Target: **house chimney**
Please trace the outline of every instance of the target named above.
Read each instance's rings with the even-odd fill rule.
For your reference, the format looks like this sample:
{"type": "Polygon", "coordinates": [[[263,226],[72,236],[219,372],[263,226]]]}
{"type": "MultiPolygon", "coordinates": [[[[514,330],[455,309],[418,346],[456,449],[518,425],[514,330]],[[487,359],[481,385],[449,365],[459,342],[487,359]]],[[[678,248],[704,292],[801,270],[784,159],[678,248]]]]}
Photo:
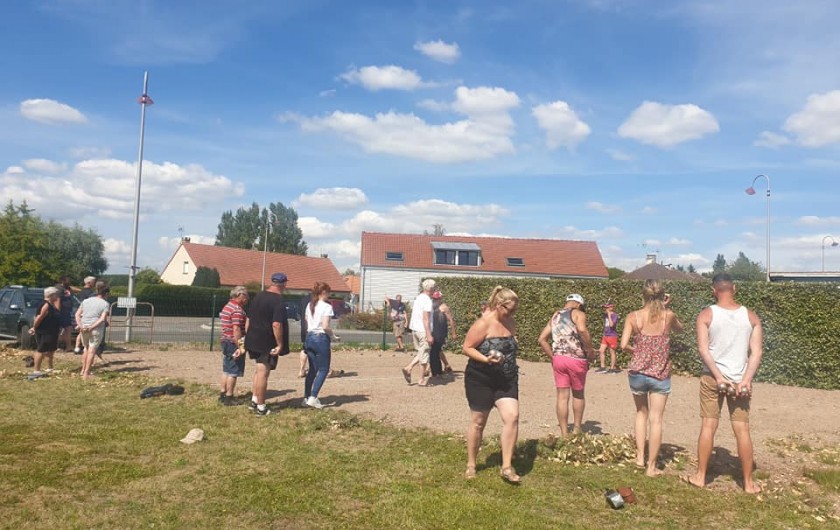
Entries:
{"type": "Polygon", "coordinates": [[[656,258],[657,258],[656,254],[647,254],[646,257],[646,265],[649,264],[655,264],[657,260],[656,258]]]}
{"type": "Polygon", "coordinates": [[[326,253],[321,253],[320,256],[322,258],[328,258],[328,254],[326,253]]]}

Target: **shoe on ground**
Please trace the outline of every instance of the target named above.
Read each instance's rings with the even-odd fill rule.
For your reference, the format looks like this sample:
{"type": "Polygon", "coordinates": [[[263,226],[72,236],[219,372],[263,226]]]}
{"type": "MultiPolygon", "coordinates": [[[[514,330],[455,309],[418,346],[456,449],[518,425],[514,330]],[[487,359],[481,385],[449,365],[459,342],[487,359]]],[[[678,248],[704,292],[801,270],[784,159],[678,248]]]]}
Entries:
{"type": "Polygon", "coordinates": [[[257,404],[252,399],[248,401],[248,409],[255,411],[257,408],[257,404]]]}
{"type": "Polygon", "coordinates": [[[595,370],[595,373],[601,374],[605,374],[608,373],[608,369],[604,367],[602,367],[595,370]]]}
{"type": "Polygon", "coordinates": [[[317,397],[311,396],[305,400],[305,404],[310,407],[318,409],[322,409],[325,407],[324,406],[317,397]]]}
{"type": "Polygon", "coordinates": [[[78,355],[82,354],[82,348],[77,347],[73,350],[74,354],[78,355]]]}
{"type": "Polygon", "coordinates": [[[236,406],[237,404],[236,398],[233,396],[226,396],[222,402],[221,402],[223,406],[236,406]]]}
{"type": "Polygon", "coordinates": [[[622,371],[622,370],[617,368],[615,369],[611,369],[610,368],[609,373],[613,373],[615,374],[623,372],[622,371]]]}
{"type": "Polygon", "coordinates": [[[270,415],[271,411],[266,405],[265,408],[261,410],[257,407],[256,409],[255,407],[255,414],[258,416],[263,416],[270,415]]]}

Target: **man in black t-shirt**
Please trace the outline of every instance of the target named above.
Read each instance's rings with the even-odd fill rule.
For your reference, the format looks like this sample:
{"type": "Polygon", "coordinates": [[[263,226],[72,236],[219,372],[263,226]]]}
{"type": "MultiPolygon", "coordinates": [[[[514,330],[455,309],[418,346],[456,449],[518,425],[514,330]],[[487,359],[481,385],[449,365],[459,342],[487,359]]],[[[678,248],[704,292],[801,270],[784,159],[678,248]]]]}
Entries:
{"type": "Polygon", "coordinates": [[[247,311],[248,323],[245,339],[245,349],[256,363],[256,371],[253,378],[252,399],[249,405],[259,415],[268,415],[270,411],[265,404],[265,397],[270,371],[277,367],[278,356],[289,354],[289,334],[287,313],[284,299],[282,295],[286,287],[287,277],[284,273],[274,273],[271,278],[271,283],[265,290],[257,295],[250,304],[247,311]]]}

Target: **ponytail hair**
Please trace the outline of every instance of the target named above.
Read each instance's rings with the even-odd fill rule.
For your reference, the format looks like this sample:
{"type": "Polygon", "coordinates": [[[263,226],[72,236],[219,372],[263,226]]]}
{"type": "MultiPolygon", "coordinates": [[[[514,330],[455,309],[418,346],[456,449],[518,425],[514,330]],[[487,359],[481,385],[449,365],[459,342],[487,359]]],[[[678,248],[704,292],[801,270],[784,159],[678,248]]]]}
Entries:
{"type": "Polygon", "coordinates": [[[642,294],[645,305],[649,307],[649,323],[653,324],[660,320],[666,310],[664,302],[665,296],[665,288],[659,280],[647,279],[642,288],[642,294]]]}
{"type": "Polygon", "coordinates": [[[314,285],[311,291],[311,299],[309,305],[308,303],[310,315],[314,317],[314,308],[321,294],[325,292],[331,292],[330,285],[325,282],[317,281],[314,285]]]}
{"type": "Polygon", "coordinates": [[[500,286],[496,286],[493,290],[488,300],[488,307],[492,310],[496,310],[501,305],[511,301],[518,302],[518,297],[515,292],[508,288],[500,286]]]}

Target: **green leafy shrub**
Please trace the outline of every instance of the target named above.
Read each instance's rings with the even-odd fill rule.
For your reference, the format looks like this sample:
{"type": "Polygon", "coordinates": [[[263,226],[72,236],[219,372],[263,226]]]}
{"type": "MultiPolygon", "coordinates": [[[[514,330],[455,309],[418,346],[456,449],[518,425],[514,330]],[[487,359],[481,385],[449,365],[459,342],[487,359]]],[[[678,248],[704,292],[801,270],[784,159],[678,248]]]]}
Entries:
{"type": "MultiPolygon", "coordinates": [[[[737,282],[737,300],[756,312],[762,320],[764,336],[764,357],[757,376],[758,381],[826,389],[840,389],[840,350],[837,346],[835,330],[840,329],[840,289],[836,283],[795,283],[737,282]]],[[[555,310],[563,306],[566,294],[578,292],[587,300],[588,327],[596,350],[602,337],[601,305],[610,299],[615,302],[615,309],[623,319],[628,313],[641,307],[641,281],[623,280],[566,280],[443,277],[435,278],[453,311],[459,336],[463,337],[478,315],[480,302],[487,299],[496,284],[512,288],[521,299],[516,318],[521,357],[530,360],[547,360],[537,344],[538,336],[555,310]]],[[[715,302],[709,282],[675,282],[665,282],[666,289],[672,296],[671,307],[686,327],[686,332],[672,336],[671,347],[672,362],[675,370],[697,375],[703,370],[697,351],[695,329],[696,317],[703,308],[715,302]]],[[[619,352],[619,362],[625,367],[630,360],[626,354],[619,352]]]]}

